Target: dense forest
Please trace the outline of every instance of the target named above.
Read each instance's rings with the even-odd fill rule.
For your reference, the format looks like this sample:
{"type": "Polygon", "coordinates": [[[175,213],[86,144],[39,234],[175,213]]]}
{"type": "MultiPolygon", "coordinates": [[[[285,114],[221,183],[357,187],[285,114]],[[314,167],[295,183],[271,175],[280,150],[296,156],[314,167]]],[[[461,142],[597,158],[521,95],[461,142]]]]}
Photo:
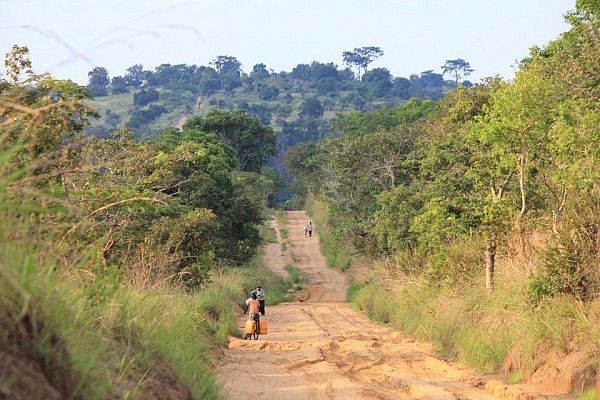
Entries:
{"type": "Polygon", "coordinates": [[[286,155],[285,166],[295,177],[294,190],[307,204],[321,228],[321,240],[331,265],[345,269],[362,256],[371,259],[366,284],[355,286],[351,295],[356,305],[374,317],[434,341],[441,350],[483,370],[497,371],[510,353],[521,360],[511,365],[525,379],[547,360],[541,355],[553,348],[565,353],[577,347],[594,356],[584,357],[582,368],[600,369],[597,314],[600,289],[600,86],[599,2],[579,1],[577,9],[566,17],[572,29],[544,47],[532,49],[512,81],[491,78],[473,87],[462,86],[439,101],[412,99],[395,108],[341,116],[333,123],[343,135],[295,145],[286,155]]]}

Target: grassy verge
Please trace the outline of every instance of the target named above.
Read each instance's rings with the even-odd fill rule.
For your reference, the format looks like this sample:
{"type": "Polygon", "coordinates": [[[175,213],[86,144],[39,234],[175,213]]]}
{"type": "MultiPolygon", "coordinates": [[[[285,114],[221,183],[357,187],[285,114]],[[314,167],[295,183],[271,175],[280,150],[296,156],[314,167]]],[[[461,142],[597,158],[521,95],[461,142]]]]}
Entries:
{"type": "Polygon", "coordinates": [[[263,243],[277,243],[276,233],[274,229],[269,226],[268,221],[263,224],[259,226],[259,233],[262,239],[263,243]]]}
{"type": "MultiPolygon", "coordinates": [[[[29,358],[32,364],[36,363],[53,369],[44,372],[53,385],[61,385],[63,381],[72,383],[62,395],[88,399],[125,398],[144,399],[153,388],[166,384],[156,373],[157,364],[166,364],[176,378],[188,388],[195,399],[221,399],[222,395],[213,371],[211,347],[226,344],[228,335],[241,337],[236,318],[248,292],[259,282],[267,289],[267,302],[271,305],[288,300],[302,278],[297,268],[290,267],[291,278],[283,279],[264,267],[257,258],[245,267],[218,269],[213,272],[209,282],[196,292],[190,293],[171,287],[138,290],[128,285],[115,267],[94,273],[83,269],[63,271],[48,257],[38,253],[30,246],[9,240],[6,233],[0,234],[0,274],[0,356],[5,351],[20,359],[29,358]]],[[[14,378],[14,385],[20,385],[18,378],[26,373],[21,370],[13,370],[15,376],[0,380],[4,386],[14,378]]]]}
{"type": "Polygon", "coordinates": [[[326,259],[327,264],[331,267],[346,271],[352,264],[352,258],[350,254],[353,254],[353,249],[348,245],[348,241],[341,237],[341,235],[331,229],[328,223],[328,206],[326,202],[320,201],[308,196],[306,203],[306,207],[314,222],[319,234],[319,240],[321,249],[326,259]]]}
{"type": "Polygon", "coordinates": [[[302,289],[304,285],[308,282],[308,275],[303,271],[295,264],[288,264],[283,268],[288,272],[289,276],[286,280],[292,287],[293,289],[298,290],[302,289]]]}
{"type": "MultiPolygon", "coordinates": [[[[348,298],[354,308],[365,313],[371,318],[401,330],[413,337],[432,342],[439,353],[457,360],[479,371],[489,373],[500,372],[503,362],[509,357],[516,361],[506,379],[511,383],[520,382],[548,359],[548,353],[555,352],[562,354],[572,350],[573,346],[590,354],[600,354],[600,326],[591,319],[593,305],[579,302],[567,297],[555,297],[534,308],[528,302],[526,280],[521,281],[507,268],[503,274],[499,272],[495,292],[490,294],[480,285],[466,282],[462,288],[433,287],[423,278],[410,280],[379,278],[374,273],[368,284],[352,284],[348,290],[348,298]]],[[[600,358],[596,356],[590,359],[589,363],[592,368],[599,368],[600,358]]]]}

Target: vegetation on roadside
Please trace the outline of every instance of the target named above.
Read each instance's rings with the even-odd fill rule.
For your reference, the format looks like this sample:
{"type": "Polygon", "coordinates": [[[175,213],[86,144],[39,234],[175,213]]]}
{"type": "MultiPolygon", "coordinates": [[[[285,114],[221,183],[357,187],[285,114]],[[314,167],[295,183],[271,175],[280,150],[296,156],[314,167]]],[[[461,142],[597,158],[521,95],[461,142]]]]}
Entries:
{"type": "Polygon", "coordinates": [[[306,202],[306,207],[308,212],[313,220],[315,225],[319,230],[319,239],[320,247],[325,257],[328,266],[345,271],[352,265],[352,255],[356,252],[346,239],[346,238],[333,228],[328,219],[328,205],[323,201],[314,199],[311,195],[306,202]]]}
{"type": "Polygon", "coordinates": [[[286,154],[285,167],[294,176],[296,195],[307,199],[307,206],[319,228],[322,246],[330,265],[340,267],[347,263],[338,256],[352,254],[371,257],[374,261],[364,286],[352,286],[350,296],[354,305],[376,319],[402,329],[417,337],[432,340],[441,352],[486,372],[497,371],[504,365],[506,372],[520,374],[526,381],[537,368],[552,367],[552,357],[578,352],[585,354],[578,366],[589,378],[600,373],[600,346],[597,310],[600,299],[600,104],[596,77],[600,74],[600,44],[597,33],[600,26],[600,11],[595,2],[580,0],[566,18],[572,28],[543,48],[533,48],[511,83],[494,77],[472,87],[461,87],[437,102],[413,99],[394,109],[341,116],[336,124],[342,132],[341,136],[295,146],[286,154]]]}
{"type": "Polygon", "coordinates": [[[295,264],[287,264],[284,268],[288,273],[290,277],[286,279],[292,287],[296,290],[302,289],[305,284],[308,283],[308,275],[303,271],[295,264]]]}
{"type": "Polygon", "coordinates": [[[0,366],[0,395],[23,400],[30,397],[88,399],[165,397],[165,391],[182,391],[181,396],[202,399],[223,398],[213,372],[211,347],[225,344],[228,335],[239,335],[235,314],[251,288],[259,282],[269,289],[269,304],[287,300],[294,283],[273,275],[256,260],[260,239],[258,227],[263,223],[263,209],[276,182],[261,164],[244,161],[245,153],[231,148],[245,139],[265,154],[274,152],[273,132],[246,116],[218,114],[230,124],[227,137],[219,137],[221,119],[196,119],[194,129],[166,130],[157,140],[137,142],[129,131],[118,130],[108,139],[88,138],[79,134],[96,112],[89,108],[84,87],[32,73],[27,48],[16,45],[6,58],[7,79],[0,79],[0,241],[0,358],[7,361],[0,366]]]}

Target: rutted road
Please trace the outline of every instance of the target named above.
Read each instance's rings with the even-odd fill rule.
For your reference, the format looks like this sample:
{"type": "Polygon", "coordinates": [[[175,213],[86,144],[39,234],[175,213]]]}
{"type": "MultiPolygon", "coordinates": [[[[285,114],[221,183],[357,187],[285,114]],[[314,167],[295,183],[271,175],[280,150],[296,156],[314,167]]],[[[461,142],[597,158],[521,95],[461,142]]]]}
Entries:
{"type": "MultiPolygon", "coordinates": [[[[268,245],[265,250],[264,263],[278,273],[284,274],[283,266],[294,260],[309,276],[309,284],[296,302],[267,307],[269,333],[255,342],[232,338],[219,366],[219,377],[230,399],[417,399],[569,399],[540,387],[524,385],[507,385],[496,379],[473,372],[455,363],[444,360],[435,354],[430,344],[417,342],[397,332],[369,320],[349,307],[345,300],[347,277],[340,272],[327,267],[318,243],[318,237],[304,238],[303,228],[309,219],[303,211],[287,212],[290,249],[282,253],[280,243],[268,245]]],[[[278,226],[273,220],[274,226],[281,242],[278,226]]],[[[240,316],[239,327],[243,326],[244,318],[240,316]]]]}

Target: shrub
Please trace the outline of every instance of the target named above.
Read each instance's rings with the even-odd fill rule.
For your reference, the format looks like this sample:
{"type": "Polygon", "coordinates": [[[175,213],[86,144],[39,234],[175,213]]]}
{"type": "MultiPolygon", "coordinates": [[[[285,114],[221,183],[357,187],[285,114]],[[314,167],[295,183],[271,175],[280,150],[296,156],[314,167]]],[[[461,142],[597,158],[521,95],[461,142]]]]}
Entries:
{"type": "Polygon", "coordinates": [[[564,217],[557,232],[548,245],[541,253],[539,259],[540,267],[531,279],[529,288],[530,300],[537,305],[542,299],[559,294],[566,294],[581,300],[587,300],[600,294],[600,243],[600,202],[592,200],[579,201],[576,210],[571,210],[564,217]]]}

